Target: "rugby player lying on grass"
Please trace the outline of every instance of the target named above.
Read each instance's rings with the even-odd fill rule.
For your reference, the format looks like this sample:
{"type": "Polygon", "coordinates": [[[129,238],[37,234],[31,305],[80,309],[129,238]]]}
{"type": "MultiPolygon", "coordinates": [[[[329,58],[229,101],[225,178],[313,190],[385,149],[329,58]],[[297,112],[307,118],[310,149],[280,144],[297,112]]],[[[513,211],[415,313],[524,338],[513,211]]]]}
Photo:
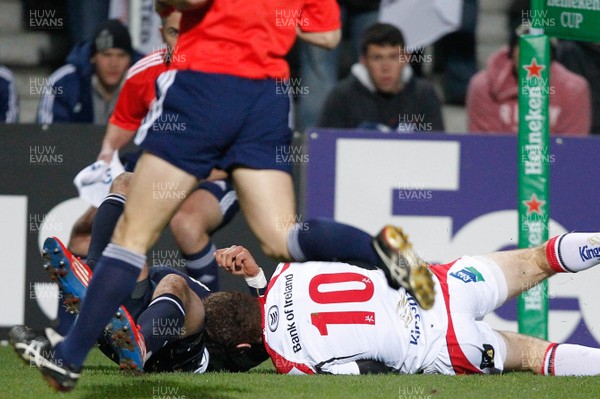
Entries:
{"type": "MultiPolygon", "coordinates": [[[[316,373],[353,374],[376,372],[459,374],[492,374],[507,371],[530,371],[536,374],[585,376],[600,374],[600,349],[571,344],[558,344],[512,332],[494,330],[481,319],[489,313],[520,293],[557,273],[576,273],[598,265],[600,260],[588,255],[600,252],[600,233],[569,233],[556,237],[535,248],[491,253],[481,256],[465,256],[445,265],[429,265],[415,256],[401,234],[388,225],[377,238],[392,245],[384,246],[396,265],[428,268],[434,275],[436,301],[431,309],[425,311],[404,288],[391,289],[381,271],[369,270],[344,263],[328,262],[280,263],[267,286],[263,272],[246,249],[238,246],[218,250],[215,256],[220,267],[236,275],[244,276],[254,288],[262,290],[261,309],[249,314],[238,297],[232,297],[240,307],[238,313],[223,313],[221,323],[226,324],[229,317],[230,328],[257,328],[256,319],[264,321],[261,330],[254,331],[255,336],[262,332],[265,346],[278,372],[292,374],[312,374],[316,373]],[[245,316],[247,323],[239,324],[245,316]]],[[[244,301],[253,302],[253,297],[246,295],[244,301]]]]}

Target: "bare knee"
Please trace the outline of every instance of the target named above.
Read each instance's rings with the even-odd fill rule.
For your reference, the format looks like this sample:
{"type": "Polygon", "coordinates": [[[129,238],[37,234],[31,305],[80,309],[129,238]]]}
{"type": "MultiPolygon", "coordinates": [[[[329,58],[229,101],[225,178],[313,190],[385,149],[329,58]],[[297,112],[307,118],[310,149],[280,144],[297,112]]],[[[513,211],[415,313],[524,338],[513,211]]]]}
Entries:
{"type": "Polygon", "coordinates": [[[196,215],[186,212],[181,209],[173,216],[170,222],[170,227],[178,246],[184,253],[189,254],[193,253],[199,250],[207,244],[210,238],[209,235],[209,228],[202,217],[196,217],[196,215]]]}
{"type": "Polygon", "coordinates": [[[185,279],[185,278],[177,274],[169,274],[162,279],[159,283],[154,291],[153,299],[161,295],[166,294],[171,294],[177,296],[184,304],[186,306],[189,296],[188,292],[189,288],[185,279]]]}
{"type": "Polygon", "coordinates": [[[129,172],[124,172],[115,178],[111,186],[110,191],[112,193],[117,193],[126,196],[128,195],[130,182],[134,174],[129,172]]]}

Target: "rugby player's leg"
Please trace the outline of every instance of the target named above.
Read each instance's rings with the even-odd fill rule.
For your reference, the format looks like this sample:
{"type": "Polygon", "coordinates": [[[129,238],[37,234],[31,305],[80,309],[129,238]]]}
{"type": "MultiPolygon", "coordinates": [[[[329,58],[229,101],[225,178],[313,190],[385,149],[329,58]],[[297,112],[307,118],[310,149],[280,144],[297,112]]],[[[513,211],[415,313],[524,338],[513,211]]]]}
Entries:
{"type": "Polygon", "coordinates": [[[183,276],[176,274],[170,274],[161,279],[154,291],[152,301],[139,317],[137,322],[144,338],[148,355],[157,351],[169,343],[181,338],[193,335],[201,331],[204,325],[204,308],[202,302],[196,293],[191,289],[183,276]]]}
{"type": "Polygon", "coordinates": [[[497,252],[485,255],[489,259],[493,260],[503,271],[508,289],[508,299],[515,297],[524,291],[534,286],[545,279],[559,272],[579,272],[600,264],[599,256],[600,252],[600,233],[568,233],[553,238],[547,242],[534,248],[497,252]]]}
{"type": "Polygon", "coordinates": [[[378,264],[379,259],[372,244],[372,238],[368,233],[348,225],[325,219],[299,220],[295,210],[295,200],[291,176],[286,172],[274,170],[262,170],[243,168],[237,168],[232,173],[240,205],[252,230],[259,240],[263,252],[272,258],[298,261],[313,260],[331,261],[329,260],[363,261],[371,265],[378,264]]]}
{"type": "MultiPolygon", "coordinates": [[[[83,224],[88,224],[91,230],[86,234],[84,252],[79,252],[87,254],[86,264],[93,270],[96,263],[105,247],[108,245],[116,224],[123,210],[125,200],[128,190],[128,184],[131,177],[131,173],[123,173],[115,179],[111,186],[110,193],[104,200],[98,209],[92,207],[83,215],[78,220],[72,231],[69,246],[71,248],[77,248],[82,242],[84,236],[74,230],[83,228],[83,224]],[[90,217],[94,217],[94,224],[91,219],[89,222],[79,223],[86,220],[90,217]]],[[[58,323],[55,328],[58,333],[65,336],[75,321],[77,314],[67,311],[64,306],[59,306],[59,312],[57,316],[58,323]]],[[[59,298],[64,298],[65,294],[59,286],[60,294],[59,298]]],[[[147,277],[147,272],[141,277],[147,277]]]]}
{"type": "Polygon", "coordinates": [[[92,228],[92,235],[87,262],[88,266],[93,270],[103,251],[110,242],[110,239],[113,233],[118,220],[123,212],[124,207],[129,190],[129,184],[132,178],[133,174],[129,172],[125,172],[118,176],[112,183],[109,195],[103,201],[98,209],[96,218],[92,228]]]}
{"type": "MultiPolygon", "coordinates": [[[[88,266],[93,270],[104,249],[108,246],[116,225],[123,211],[129,190],[129,185],[134,173],[126,172],[118,176],[113,182],[111,186],[110,193],[103,201],[98,210],[97,217],[94,223],[87,262],[88,266]]],[[[148,273],[148,268],[146,265],[138,277],[134,290],[123,304],[130,312],[132,316],[136,317],[144,295],[149,288],[148,273]]]]}
{"type": "Polygon", "coordinates": [[[230,185],[224,181],[204,182],[184,201],[171,221],[170,226],[178,246],[182,252],[182,256],[186,261],[186,270],[189,275],[205,284],[212,291],[217,291],[219,287],[218,274],[218,267],[213,255],[217,249],[211,240],[210,235],[229,222],[237,211],[238,207],[235,192],[230,185]]]}
{"type": "Polygon", "coordinates": [[[145,263],[145,252],[157,239],[162,229],[172,216],[182,200],[182,195],[175,195],[175,190],[188,194],[197,182],[195,177],[151,154],[145,153],[140,159],[130,186],[130,190],[124,213],[117,224],[111,243],[106,249],[98,263],[76,322],[63,342],[56,347],[56,358],[75,367],[81,366],[87,354],[94,344],[95,340],[118,307],[133,290],[137,278],[145,263]]]}
{"type": "Polygon", "coordinates": [[[536,374],[564,376],[584,376],[600,374],[600,349],[571,344],[562,344],[552,343],[536,338],[512,332],[501,331],[500,333],[506,344],[507,352],[504,367],[504,371],[530,371],[536,374]]]}

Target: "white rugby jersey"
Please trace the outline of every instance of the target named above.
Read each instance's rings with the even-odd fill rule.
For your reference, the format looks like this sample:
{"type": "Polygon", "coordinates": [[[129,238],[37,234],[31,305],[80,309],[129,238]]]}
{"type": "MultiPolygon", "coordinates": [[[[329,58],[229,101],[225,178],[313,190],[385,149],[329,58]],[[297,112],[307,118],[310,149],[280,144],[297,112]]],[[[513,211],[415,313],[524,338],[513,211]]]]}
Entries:
{"type": "Polygon", "coordinates": [[[263,301],[264,310],[264,338],[269,353],[278,372],[293,374],[323,372],[337,374],[358,374],[357,360],[372,360],[380,362],[402,373],[417,373],[432,362],[445,342],[446,317],[444,312],[435,311],[444,308],[440,295],[436,297],[442,302],[429,311],[422,310],[412,296],[406,294],[404,289],[395,290],[389,287],[382,271],[365,269],[339,262],[281,263],[274,273],[263,301]]]}

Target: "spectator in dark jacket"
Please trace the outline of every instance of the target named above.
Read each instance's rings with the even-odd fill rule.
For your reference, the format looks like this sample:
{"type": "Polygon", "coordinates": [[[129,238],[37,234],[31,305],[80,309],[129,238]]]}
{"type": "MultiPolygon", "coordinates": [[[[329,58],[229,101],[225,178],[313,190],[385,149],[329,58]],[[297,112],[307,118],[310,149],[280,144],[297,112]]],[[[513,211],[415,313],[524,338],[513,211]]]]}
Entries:
{"type": "Polygon", "coordinates": [[[70,53],[67,59],[68,63],[53,73],[48,79],[44,88],[38,110],[37,123],[57,123],[62,122],[106,124],[114,108],[122,84],[128,69],[134,62],[141,58],[141,54],[134,52],[127,28],[117,20],[108,20],[98,28],[92,41],[85,41],[78,44],[70,53]]]}
{"type": "Polygon", "coordinates": [[[0,122],[9,123],[14,123],[18,122],[19,112],[19,101],[13,74],[8,68],[0,65],[0,122]]]}
{"type": "Polygon", "coordinates": [[[405,51],[403,34],[393,25],[377,23],[366,31],[362,46],[360,62],[352,66],[351,75],[336,86],[328,97],[322,110],[318,126],[323,127],[353,128],[383,125],[398,131],[443,131],[444,129],[440,102],[432,84],[424,79],[415,77],[409,65],[411,54],[405,51]]]}

